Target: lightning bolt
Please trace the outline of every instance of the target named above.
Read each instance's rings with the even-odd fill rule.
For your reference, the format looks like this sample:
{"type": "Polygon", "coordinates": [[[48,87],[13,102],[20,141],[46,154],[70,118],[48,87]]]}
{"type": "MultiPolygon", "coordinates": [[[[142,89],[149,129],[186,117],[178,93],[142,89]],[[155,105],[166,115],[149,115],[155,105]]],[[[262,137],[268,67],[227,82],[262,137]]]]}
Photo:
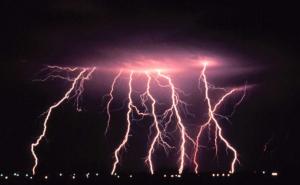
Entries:
{"type": "Polygon", "coordinates": [[[156,132],[156,133],[150,145],[150,147],[148,151],[147,159],[144,161],[149,164],[149,169],[151,174],[154,174],[154,170],[152,158],[152,154],[154,153],[155,147],[155,146],[157,143],[161,145],[165,148],[165,147],[172,148],[165,140],[164,142],[163,136],[161,131],[159,122],[158,117],[156,113],[155,104],[156,106],[156,101],[155,99],[150,92],[151,81],[151,77],[148,72],[147,74],[146,72],[147,79],[148,77],[147,84],[147,88],[146,92],[147,96],[151,99],[152,102],[151,107],[152,109],[153,123],[151,126],[152,128],[154,125],[156,132]]]}
{"type": "MultiPolygon", "coordinates": [[[[228,90],[225,88],[218,88],[208,83],[206,73],[207,64],[205,62],[199,78],[198,89],[203,81],[205,91],[205,99],[207,103],[208,111],[208,118],[206,122],[199,127],[195,140],[188,134],[188,130],[183,121],[181,114],[187,116],[192,115],[188,110],[189,104],[181,99],[181,95],[188,96],[184,91],[176,87],[170,75],[158,69],[154,71],[150,70],[137,71],[131,70],[129,75],[128,88],[128,92],[126,100],[127,104],[126,123],[126,130],[121,142],[113,152],[113,159],[111,175],[114,175],[120,162],[121,152],[126,149],[130,134],[132,121],[140,121],[146,116],[151,116],[152,118],[148,137],[149,145],[146,156],[144,161],[148,167],[151,174],[154,174],[155,169],[154,165],[153,156],[158,147],[162,147],[168,155],[168,149],[175,148],[168,143],[167,140],[171,134],[179,132],[180,137],[178,149],[179,153],[178,160],[178,173],[182,174],[186,164],[186,159],[193,160],[195,174],[198,173],[199,164],[198,159],[200,144],[200,140],[203,132],[207,127],[210,134],[211,126],[214,130],[214,136],[215,154],[217,157],[218,151],[218,142],[221,141],[225,144],[227,153],[228,148],[233,154],[233,158],[230,167],[230,172],[234,174],[236,165],[238,161],[238,154],[235,148],[224,138],[221,127],[216,117],[218,116],[228,120],[227,116],[217,114],[219,107],[222,106],[226,99],[239,90],[239,88],[235,88],[228,90]],[[153,94],[153,81],[161,88],[168,88],[170,93],[171,101],[170,105],[159,114],[157,108],[160,103],[156,100],[153,94]],[[146,90],[139,95],[140,104],[143,108],[139,111],[139,106],[135,105],[133,82],[135,73],[141,73],[147,77],[146,90]],[[209,94],[209,89],[217,89],[225,92],[216,103],[212,106],[211,98],[209,94]],[[193,154],[193,159],[188,156],[187,148],[190,141],[194,148],[193,154]],[[174,124],[175,130],[169,133],[169,125],[174,124]],[[136,114],[139,117],[136,119],[136,114]]],[[[38,162],[38,158],[34,149],[39,145],[46,134],[48,122],[54,110],[68,99],[75,99],[76,107],[76,111],[81,111],[80,102],[84,88],[84,84],[90,77],[96,68],[91,68],[48,66],[45,70],[50,71],[44,79],[36,80],[43,82],[52,79],[59,79],[71,82],[71,86],[67,91],[62,98],[48,108],[44,114],[46,115],[43,122],[43,130],[35,142],[31,144],[31,152],[35,162],[31,172],[35,175],[38,162]],[[78,74],[74,77],[70,77],[69,73],[74,73],[78,74]]],[[[111,123],[111,105],[114,100],[114,94],[116,87],[116,83],[123,73],[121,69],[114,78],[111,84],[109,92],[105,96],[109,97],[106,106],[106,111],[107,119],[105,133],[106,136],[111,123]]],[[[242,98],[234,105],[233,113],[236,108],[242,101],[245,96],[245,90],[242,98]]]]}
{"type": "MultiPolygon", "coordinates": [[[[215,112],[219,107],[225,100],[228,97],[238,90],[237,88],[231,90],[221,97],[219,101],[213,107],[209,96],[209,85],[207,81],[207,78],[205,73],[207,65],[208,64],[204,63],[204,66],[199,79],[202,79],[204,83],[205,91],[205,98],[207,102],[208,106],[208,111],[209,119],[202,125],[201,126],[199,130],[196,138],[196,142],[194,156],[193,160],[195,167],[193,172],[198,173],[198,167],[199,167],[197,159],[199,145],[199,141],[202,133],[205,128],[210,126],[213,122],[215,126],[215,146],[216,154],[217,156],[218,148],[218,139],[219,137],[221,141],[223,141],[227,148],[228,148],[232,151],[234,156],[231,163],[230,172],[233,173],[235,172],[235,166],[238,161],[237,155],[238,155],[236,150],[224,137],[222,133],[222,129],[219,124],[215,116],[215,112]]],[[[242,98],[243,100],[244,96],[244,94],[242,98]]],[[[241,100],[238,103],[240,104],[241,100]]]]}
{"type": "Polygon", "coordinates": [[[45,137],[47,129],[47,125],[51,115],[53,111],[54,110],[58,107],[65,101],[68,99],[76,96],[77,102],[77,110],[79,110],[78,105],[79,95],[80,97],[83,92],[83,85],[85,80],[88,80],[96,68],[94,66],[92,69],[88,68],[79,68],[75,67],[75,68],[66,67],[52,66],[48,66],[49,69],[56,69],[62,71],[75,72],[73,71],[81,70],[78,75],[74,78],[73,79],[66,77],[65,77],[58,75],[52,75],[40,81],[48,80],[46,79],[53,78],[58,78],[70,81],[72,81],[72,84],[68,91],[66,92],[62,98],[51,106],[49,108],[44,114],[46,114],[45,118],[43,122],[43,128],[42,132],[34,143],[31,144],[31,151],[32,155],[34,158],[34,165],[32,169],[32,172],[34,176],[36,172],[36,168],[38,164],[38,158],[35,152],[35,148],[40,144],[41,140],[45,137]],[[74,92],[74,96],[70,97],[73,91],[74,92]],[[85,75],[83,75],[87,72],[89,72],[85,75]]]}
{"type": "Polygon", "coordinates": [[[114,156],[115,160],[113,164],[113,169],[112,167],[111,175],[113,175],[115,173],[116,167],[119,162],[119,154],[122,149],[123,148],[124,148],[128,140],[131,127],[131,125],[130,116],[133,110],[132,108],[134,105],[133,106],[132,95],[132,87],[133,73],[135,72],[131,71],[130,73],[130,77],[128,85],[129,86],[128,99],[129,100],[127,108],[128,108],[127,115],[127,126],[125,135],[121,143],[117,148],[114,153],[114,156]]]}
{"type": "Polygon", "coordinates": [[[185,151],[186,135],[187,135],[185,127],[182,122],[182,120],[177,107],[179,100],[179,98],[177,94],[176,93],[175,87],[170,77],[161,73],[159,70],[158,73],[159,77],[166,79],[168,82],[169,87],[170,85],[171,93],[172,105],[170,109],[165,112],[169,112],[173,110],[174,110],[176,119],[177,120],[177,124],[180,130],[181,136],[180,152],[179,163],[178,173],[181,174],[182,174],[184,168],[185,160],[185,155],[186,155],[185,151]]]}
{"type": "MultiPolygon", "coordinates": [[[[152,140],[151,140],[149,148],[147,152],[147,156],[145,161],[149,166],[150,173],[154,175],[153,155],[155,148],[157,144],[163,147],[166,152],[168,148],[174,148],[165,141],[164,138],[167,134],[166,128],[162,129],[161,124],[163,121],[159,120],[156,111],[156,101],[151,92],[151,84],[152,78],[149,72],[143,72],[147,78],[147,87],[145,93],[140,95],[141,103],[145,109],[146,113],[141,111],[133,104],[132,95],[132,83],[134,71],[130,72],[129,84],[128,101],[127,124],[127,129],[124,137],[121,143],[117,148],[114,153],[114,159],[115,159],[111,173],[113,175],[115,172],[117,164],[120,162],[119,157],[120,152],[125,146],[128,141],[130,130],[131,121],[130,120],[130,116],[132,113],[134,111],[143,118],[145,116],[153,116],[153,122],[149,128],[155,128],[155,134],[152,140]],[[151,101],[151,111],[152,112],[148,113],[149,110],[145,103],[148,99],[148,97],[151,101]]],[[[170,87],[172,94],[172,105],[169,109],[164,112],[163,120],[164,120],[166,115],[170,115],[169,120],[165,123],[169,124],[171,121],[173,115],[175,115],[177,122],[177,126],[181,131],[182,138],[180,147],[181,149],[180,159],[179,173],[182,173],[184,167],[185,153],[185,149],[186,137],[194,143],[195,143],[190,136],[187,135],[186,131],[184,126],[178,109],[178,105],[180,101],[179,97],[176,92],[176,88],[173,83],[170,77],[157,71],[158,76],[168,81],[168,85],[163,87],[170,87]]]]}
{"type": "Polygon", "coordinates": [[[106,107],[106,111],[108,119],[107,120],[107,125],[105,131],[105,135],[107,134],[110,124],[111,119],[111,115],[110,110],[111,102],[112,102],[114,98],[113,94],[115,87],[116,82],[121,75],[122,74],[122,70],[120,70],[118,74],[117,74],[113,80],[113,82],[112,82],[110,91],[108,95],[109,96],[109,100],[106,107]]]}

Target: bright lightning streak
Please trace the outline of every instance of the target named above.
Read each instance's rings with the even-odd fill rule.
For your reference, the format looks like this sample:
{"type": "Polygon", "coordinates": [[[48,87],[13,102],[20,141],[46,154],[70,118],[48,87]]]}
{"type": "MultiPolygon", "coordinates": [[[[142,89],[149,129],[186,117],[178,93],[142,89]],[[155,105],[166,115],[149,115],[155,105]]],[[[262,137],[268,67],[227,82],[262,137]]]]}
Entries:
{"type": "MultiPolygon", "coordinates": [[[[230,149],[233,153],[234,157],[231,163],[230,173],[234,173],[235,169],[235,165],[238,160],[237,156],[237,152],[231,144],[223,137],[222,133],[222,129],[219,124],[216,118],[215,117],[215,113],[218,108],[224,101],[227,97],[234,93],[238,89],[233,89],[221,97],[221,99],[217,102],[213,108],[212,109],[211,101],[210,99],[208,89],[209,91],[209,86],[205,72],[207,64],[205,63],[201,74],[200,79],[202,78],[204,83],[205,89],[205,98],[207,102],[208,106],[208,108],[209,118],[207,122],[201,126],[197,135],[193,163],[194,161],[195,167],[194,169],[195,173],[198,173],[198,167],[197,157],[199,145],[199,140],[203,130],[205,127],[210,126],[212,120],[215,125],[215,144],[216,156],[217,154],[217,148],[218,150],[217,139],[219,138],[225,143],[226,147],[230,149]]],[[[241,97],[244,98],[244,97],[245,96],[241,97]]]]}
{"type": "Polygon", "coordinates": [[[170,109],[169,109],[170,111],[174,110],[175,111],[175,115],[177,120],[177,124],[180,130],[181,134],[180,154],[180,158],[179,159],[180,163],[178,171],[179,174],[182,174],[185,162],[185,150],[186,136],[187,134],[185,130],[185,126],[183,125],[182,120],[177,107],[179,99],[177,95],[176,94],[175,87],[170,77],[161,73],[162,72],[158,71],[158,75],[163,78],[167,80],[169,85],[171,89],[171,93],[172,105],[170,109]]]}
{"type": "MultiPolygon", "coordinates": [[[[207,82],[206,71],[207,63],[205,63],[199,79],[198,89],[203,80],[205,91],[205,97],[208,107],[208,119],[204,124],[200,126],[195,141],[187,132],[187,128],[183,122],[181,115],[192,115],[188,110],[189,104],[182,100],[180,96],[182,95],[189,96],[184,91],[176,87],[171,76],[164,73],[159,69],[140,69],[137,71],[133,69],[128,69],[130,72],[128,84],[128,97],[126,120],[126,131],[121,142],[115,150],[113,156],[113,160],[111,175],[115,174],[116,169],[120,162],[121,152],[126,149],[130,134],[132,121],[140,121],[146,116],[151,116],[153,119],[150,127],[150,131],[148,137],[150,143],[145,161],[149,168],[150,173],[154,175],[154,166],[153,155],[158,146],[162,146],[168,155],[168,149],[175,148],[168,143],[166,139],[173,133],[179,131],[180,137],[179,145],[178,168],[178,173],[181,175],[186,165],[185,159],[190,159],[187,153],[187,142],[191,142],[194,148],[193,157],[193,162],[195,166],[194,170],[197,174],[199,166],[197,159],[200,146],[200,139],[204,129],[209,128],[209,134],[212,125],[214,129],[214,136],[215,154],[218,155],[218,140],[222,141],[226,146],[226,153],[228,148],[233,154],[233,158],[230,167],[230,172],[234,173],[236,164],[238,161],[236,149],[224,138],[221,127],[216,118],[216,116],[227,119],[229,118],[216,113],[218,109],[226,99],[236,92],[240,88],[234,88],[228,92],[225,88],[217,88],[207,82]],[[154,79],[159,87],[169,89],[171,100],[169,107],[160,115],[156,107],[159,103],[152,94],[155,89],[152,85],[154,79]],[[134,104],[134,100],[133,82],[135,73],[141,73],[147,77],[147,84],[145,92],[139,95],[143,111],[139,110],[139,106],[134,104]],[[222,90],[226,92],[213,106],[209,92],[210,89],[215,89],[222,90]],[[176,127],[173,132],[169,132],[169,126],[174,123],[176,127]],[[151,108],[146,105],[151,101],[151,108]],[[133,115],[139,115],[138,119],[133,115]],[[161,81],[166,82],[163,85],[161,81]],[[152,133],[153,129],[156,132],[152,133]]],[[[65,101],[69,99],[75,98],[77,111],[81,111],[80,104],[81,95],[84,91],[84,85],[85,81],[90,79],[90,77],[96,68],[67,67],[51,66],[46,66],[50,71],[46,77],[37,81],[43,81],[51,79],[59,79],[72,82],[71,86],[61,99],[55,103],[45,112],[46,116],[43,123],[43,131],[36,141],[31,146],[31,150],[35,163],[32,169],[32,173],[35,174],[38,163],[38,158],[35,152],[35,148],[40,144],[41,140],[45,137],[48,123],[53,111],[65,101]],[[76,73],[79,75],[70,77],[68,73],[76,73]]],[[[105,133],[106,135],[108,131],[111,123],[111,105],[114,99],[114,92],[116,88],[116,83],[123,73],[121,69],[114,78],[110,87],[109,93],[105,96],[109,97],[106,107],[107,122],[105,133]]],[[[236,108],[242,101],[245,96],[246,85],[244,93],[240,101],[234,105],[234,112],[236,108]]]]}
{"type": "Polygon", "coordinates": [[[83,76],[80,80],[80,82],[77,89],[76,88],[74,96],[76,97],[76,108],[79,113],[81,110],[79,103],[79,100],[84,90],[84,83],[85,81],[90,79],[90,77],[95,70],[96,69],[95,67],[91,69],[86,76],[83,76]]]}
{"type": "MultiPolygon", "coordinates": [[[[147,72],[143,72],[147,77],[147,86],[146,91],[142,94],[140,96],[142,106],[144,107],[146,112],[141,112],[136,105],[133,104],[133,101],[131,97],[132,95],[132,84],[133,76],[134,72],[131,72],[130,76],[129,85],[129,90],[128,97],[129,101],[128,105],[127,122],[127,131],[122,142],[119,146],[115,151],[115,160],[111,174],[115,174],[116,166],[119,162],[119,153],[121,149],[125,146],[128,140],[128,136],[130,131],[130,124],[131,124],[129,116],[134,111],[140,116],[143,118],[145,116],[152,116],[153,118],[153,123],[150,127],[154,127],[156,131],[156,133],[154,137],[151,142],[150,147],[148,151],[147,159],[145,161],[149,166],[149,167],[151,174],[154,174],[154,169],[153,165],[152,154],[153,154],[155,149],[155,145],[158,144],[164,147],[164,149],[169,148],[173,148],[165,141],[164,141],[162,133],[160,129],[160,125],[156,111],[155,104],[156,106],[156,101],[150,91],[151,85],[151,75],[147,72]],[[147,113],[149,110],[146,104],[146,102],[149,97],[152,102],[151,105],[151,113],[147,113]]],[[[112,94],[114,87],[115,82],[120,75],[120,72],[114,79],[113,84],[112,82],[111,90],[109,94],[112,94]]],[[[109,104],[111,102],[113,98],[110,98],[109,104]]],[[[107,105],[107,109],[109,109],[109,105],[107,105]]]]}
{"type": "MultiPolygon", "coordinates": [[[[209,118],[203,125],[202,124],[198,132],[196,139],[196,143],[195,148],[194,157],[193,161],[195,165],[195,170],[194,168],[195,173],[198,173],[198,166],[197,157],[199,149],[199,143],[200,137],[202,133],[203,129],[205,129],[208,125],[209,127],[212,119],[212,118],[210,115],[209,118]]],[[[212,111],[213,113],[214,115],[216,111],[221,104],[226,98],[227,97],[229,96],[237,90],[235,89],[234,89],[230,91],[223,96],[215,105],[212,111]]],[[[215,146],[216,144],[216,139],[215,141],[215,146]]],[[[216,154],[217,152],[217,147],[216,149],[216,154]]]]}
{"type": "Polygon", "coordinates": [[[149,163],[149,167],[151,174],[154,174],[154,170],[152,158],[152,154],[154,153],[154,148],[156,143],[160,144],[165,147],[166,146],[170,148],[172,147],[169,144],[163,140],[163,137],[160,128],[158,119],[156,113],[155,104],[156,106],[156,101],[155,99],[150,92],[151,81],[151,77],[147,72],[146,74],[148,79],[147,84],[147,88],[146,92],[147,96],[151,99],[152,103],[151,105],[152,111],[153,120],[153,124],[155,127],[156,133],[150,145],[150,149],[149,147],[147,158],[145,162],[149,163]]]}
{"type": "Polygon", "coordinates": [[[47,68],[52,69],[56,69],[62,71],[69,71],[73,72],[80,69],[82,68],[76,67],[71,68],[73,67],[66,67],[54,66],[48,65],[47,68]]]}
{"type": "Polygon", "coordinates": [[[113,100],[114,99],[113,94],[116,82],[122,73],[121,69],[118,74],[115,77],[112,83],[110,92],[109,93],[109,100],[107,104],[106,111],[108,119],[107,120],[107,125],[105,130],[105,134],[107,134],[110,124],[111,118],[110,107],[111,103],[113,100]]]}
{"type": "Polygon", "coordinates": [[[128,84],[129,88],[128,97],[129,102],[128,103],[127,120],[127,125],[126,132],[124,138],[121,143],[117,148],[114,153],[114,156],[115,160],[113,164],[113,169],[112,167],[111,175],[113,175],[115,173],[116,167],[119,162],[119,154],[122,148],[124,148],[128,140],[131,127],[131,125],[130,116],[133,110],[132,107],[133,107],[132,94],[132,87],[133,73],[135,72],[131,71],[130,76],[129,82],[128,84]]]}
{"type": "MultiPolygon", "coordinates": [[[[43,123],[43,129],[41,134],[34,143],[31,144],[31,152],[34,158],[34,165],[32,169],[32,172],[34,176],[36,172],[36,168],[38,164],[38,158],[35,152],[35,147],[36,147],[40,144],[41,140],[45,137],[47,129],[47,124],[53,110],[58,107],[66,100],[70,98],[72,92],[74,92],[74,96],[77,96],[77,103],[78,101],[78,97],[82,94],[84,81],[89,79],[91,75],[94,71],[96,69],[95,67],[91,69],[89,68],[82,68],[79,74],[72,80],[72,84],[70,88],[60,100],[51,106],[50,107],[46,112],[46,116],[43,123]],[[84,74],[86,72],[89,71],[89,72],[85,77],[84,74]]],[[[55,69],[71,71],[72,72],[78,70],[78,68],[72,68],[66,67],[68,68],[63,68],[56,66],[47,66],[51,69],[55,69]]],[[[77,110],[78,108],[78,103],[77,105],[77,110]]]]}

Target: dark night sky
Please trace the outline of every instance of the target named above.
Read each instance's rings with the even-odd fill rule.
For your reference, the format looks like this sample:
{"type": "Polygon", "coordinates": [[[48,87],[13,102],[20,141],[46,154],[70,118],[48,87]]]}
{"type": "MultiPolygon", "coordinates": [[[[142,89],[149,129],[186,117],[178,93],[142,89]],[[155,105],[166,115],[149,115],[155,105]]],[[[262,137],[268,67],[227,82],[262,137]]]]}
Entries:
{"type": "MultiPolygon", "coordinates": [[[[3,81],[1,86],[2,98],[0,130],[0,171],[21,170],[30,170],[33,161],[29,149],[31,143],[40,132],[42,120],[39,116],[51,103],[57,100],[68,84],[51,82],[42,84],[31,81],[44,64],[77,65],[75,58],[82,57],[87,58],[97,56],[97,49],[101,48],[126,47],[132,39],[136,49],[146,44],[154,45],[174,45],[182,47],[195,47],[210,51],[229,54],[245,60],[245,65],[262,66],[263,70],[249,76],[245,75],[240,78],[259,85],[248,93],[244,104],[240,107],[232,120],[234,124],[228,131],[232,142],[239,150],[242,170],[267,169],[277,169],[284,171],[299,169],[298,119],[299,85],[297,64],[300,58],[299,49],[298,7],[292,4],[256,3],[252,1],[236,3],[228,1],[224,3],[196,3],[197,1],[132,1],[128,2],[122,1],[68,0],[54,1],[24,1],[20,3],[7,0],[1,12],[1,58],[3,81]],[[272,136],[273,138],[266,153],[262,154],[263,146],[272,136]]],[[[106,139],[103,135],[104,118],[99,112],[101,97],[97,97],[97,93],[103,90],[88,86],[89,92],[94,91],[91,96],[84,95],[85,103],[98,101],[99,105],[82,103],[88,111],[76,114],[71,103],[64,105],[64,111],[57,111],[49,129],[47,138],[38,149],[41,160],[39,171],[53,171],[59,169],[74,170],[102,169],[108,172],[110,168],[112,148],[108,145],[119,138],[110,134],[106,139]]],[[[132,156],[124,160],[124,166],[134,162],[136,158],[132,156]]],[[[139,143],[131,143],[132,147],[139,143]]]]}

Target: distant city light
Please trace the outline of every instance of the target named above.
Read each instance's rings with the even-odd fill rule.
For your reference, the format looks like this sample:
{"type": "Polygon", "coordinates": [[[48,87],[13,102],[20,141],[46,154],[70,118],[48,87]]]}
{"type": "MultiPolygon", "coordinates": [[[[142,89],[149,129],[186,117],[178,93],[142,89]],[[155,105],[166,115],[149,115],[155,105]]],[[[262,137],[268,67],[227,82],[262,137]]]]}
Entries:
{"type": "MultiPolygon", "coordinates": [[[[13,172],[15,173],[10,173],[8,174],[4,173],[0,173],[0,180],[3,179],[7,180],[10,176],[11,178],[9,179],[21,179],[16,177],[23,177],[24,179],[28,178],[29,179],[34,179],[34,176],[31,175],[27,173],[24,175],[20,172],[13,172]]],[[[261,171],[257,171],[257,174],[251,174],[257,176],[257,175],[262,174],[274,177],[279,176],[279,172],[277,171],[271,171],[263,170],[261,171]]],[[[232,176],[232,173],[228,172],[224,173],[220,172],[222,173],[211,173],[207,175],[210,175],[212,177],[221,177],[220,179],[222,179],[222,177],[229,177],[232,176]]],[[[159,177],[168,178],[181,178],[182,176],[182,174],[178,174],[174,173],[175,174],[164,174],[161,176],[159,177]]],[[[90,177],[92,178],[93,176],[90,176],[94,173],[87,172],[87,173],[77,174],[77,176],[80,175],[80,177],[84,176],[82,177],[89,179],[90,177]]],[[[65,174],[66,177],[74,180],[79,178],[76,178],[76,173],[71,173],[69,174],[65,174]]],[[[51,174],[48,174],[40,177],[43,179],[48,181],[51,176],[51,174]]],[[[118,179],[122,176],[114,172],[113,176],[114,175],[118,179]]],[[[133,178],[133,174],[129,174],[128,173],[127,178],[133,178]]],[[[59,173],[55,175],[59,175],[61,178],[63,175],[63,173],[59,173]]],[[[95,173],[94,172],[95,176],[100,176],[100,173],[95,173]]]]}

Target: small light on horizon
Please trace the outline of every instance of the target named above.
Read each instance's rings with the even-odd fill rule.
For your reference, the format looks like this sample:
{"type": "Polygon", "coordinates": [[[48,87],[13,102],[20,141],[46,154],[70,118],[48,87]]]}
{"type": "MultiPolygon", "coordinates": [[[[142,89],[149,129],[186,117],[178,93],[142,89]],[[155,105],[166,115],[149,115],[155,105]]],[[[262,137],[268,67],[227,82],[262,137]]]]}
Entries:
{"type": "Polygon", "coordinates": [[[278,172],[272,172],[271,175],[274,176],[278,176],[278,172]]]}

